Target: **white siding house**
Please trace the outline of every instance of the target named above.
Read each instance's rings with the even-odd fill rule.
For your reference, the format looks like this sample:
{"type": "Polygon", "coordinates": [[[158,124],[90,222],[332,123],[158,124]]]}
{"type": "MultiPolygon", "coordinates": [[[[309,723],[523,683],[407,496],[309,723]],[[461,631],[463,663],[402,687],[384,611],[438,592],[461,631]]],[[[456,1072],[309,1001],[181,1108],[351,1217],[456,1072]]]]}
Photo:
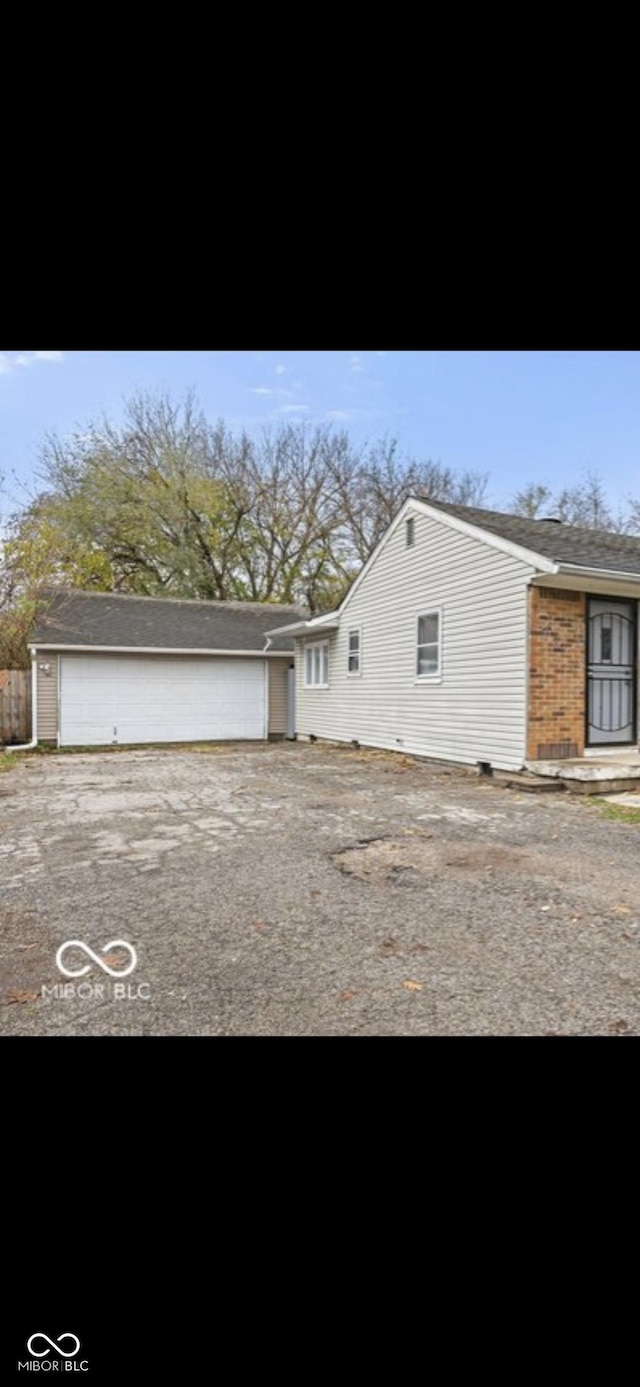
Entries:
{"type": "Polygon", "coordinates": [[[414,517],[413,543],[408,546],[405,523],[397,523],[343,612],[338,630],[326,636],[329,647],[329,687],[307,687],[305,647],[322,645],[318,637],[304,637],[297,660],[296,729],[299,736],[316,736],[473,763],[484,761],[511,769],[522,765],[526,754],[527,587],[534,570],[523,562],[422,514],[414,517]],[[418,625],[420,616],[434,613],[434,622],[421,623],[423,635],[439,636],[440,658],[422,660],[427,673],[418,675],[418,625]],[[350,633],[360,632],[360,672],[349,672],[350,633]]]}
{"type": "Polygon", "coordinates": [[[537,570],[534,556],[512,544],[488,543],[470,526],[439,514],[426,503],[410,501],[404,506],[337,612],[296,629],[296,733],[299,738],[317,737],[475,764],[483,762],[510,770],[522,766],[526,756],[527,718],[527,599],[529,582],[537,570]]]}

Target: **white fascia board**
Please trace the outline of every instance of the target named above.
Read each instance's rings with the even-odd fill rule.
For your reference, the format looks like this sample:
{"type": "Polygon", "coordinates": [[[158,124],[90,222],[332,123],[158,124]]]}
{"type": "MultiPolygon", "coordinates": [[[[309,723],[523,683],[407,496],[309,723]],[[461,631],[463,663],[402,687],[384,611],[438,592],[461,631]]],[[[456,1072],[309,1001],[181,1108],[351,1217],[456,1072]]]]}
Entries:
{"type": "Polygon", "coordinates": [[[294,637],[325,630],[337,630],[339,625],[338,613],[333,612],[311,620],[271,630],[268,633],[269,638],[280,635],[288,635],[294,637]]]}
{"type": "Polygon", "coordinates": [[[376,560],[379,554],[390,538],[409,513],[425,514],[430,518],[514,557],[543,572],[553,573],[557,572],[557,563],[512,542],[495,535],[482,527],[461,519],[423,501],[410,497],[405,502],[372,552],[360,573],[347,594],[336,615],[341,616],[376,560]]]}
{"type": "Polygon", "coordinates": [[[608,578],[640,584],[640,574],[631,573],[623,570],[608,570],[563,562],[558,564],[556,572],[577,576],[582,576],[595,579],[608,578]]]}
{"type": "Polygon", "coordinates": [[[335,623],[326,629],[337,629],[341,617],[388,541],[409,513],[424,514],[428,517],[521,561],[543,573],[558,573],[558,563],[520,545],[496,535],[479,525],[473,524],[416,498],[409,497],[405,502],[373,550],[358,576],[352,584],[340,607],[334,612],[306,623],[300,623],[292,627],[285,627],[269,632],[269,636],[286,633],[296,636],[312,632],[322,621],[335,623]]]}
{"type": "Polygon", "coordinates": [[[544,572],[554,573],[558,571],[558,563],[514,542],[494,534],[480,525],[477,525],[449,513],[418,499],[410,500],[407,504],[458,531],[483,542],[544,572]]]}
{"type": "Polygon", "coordinates": [[[362,582],[368,573],[385,545],[405,517],[409,510],[414,508],[415,504],[410,498],[404,504],[396,517],[390,524],[370,555],[359,575],[354,581],[344,599],[336,615],[340,616],[344,611],[362,582]]]}
{"type": "Polygon", "coordinates": [[[310,619],[308,623],[309,628],[328,625],[337,620],[338,616],[338,611],[332,611],[310,619]]]}
{"type": "Polygon", "coordinates": [[[265,650],[237,650],[190,648],[149,647],[80,645],[39,643],[30,647],[36,652],[40,651],[112,654],[190,655],[235,657],[242,658],[290,658],[294,653],[294,649],[281,651],[265,650]]]}

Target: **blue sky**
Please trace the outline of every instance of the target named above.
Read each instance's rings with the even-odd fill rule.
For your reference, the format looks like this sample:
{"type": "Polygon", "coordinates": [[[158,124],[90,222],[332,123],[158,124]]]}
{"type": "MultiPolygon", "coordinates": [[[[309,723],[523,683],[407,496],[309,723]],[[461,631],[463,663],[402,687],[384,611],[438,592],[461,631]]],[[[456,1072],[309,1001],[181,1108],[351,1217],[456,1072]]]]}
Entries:
{"type": "Polygon", "coordinates": [[[286,352],[241,352],[0,352],[0,473],[4,472],[10,500],[20,500],[18,480],[34,485],[39,444],[48,429],[64,435],[103,411],[117,419],[126,393],[141,387],[165,387],[179,395],[189,386],[194,387],[208,416],[253,429],[275,420],[336,421],[361,442],[387,433],[397,436],[404,452],[456,467],[490,472],[487,502],[499,506],[531,479],[557,486],[575,481],[589,467],[602,472],[611,498],[620,502],[630,492],[640,496],[640,352],[286,352]]]}

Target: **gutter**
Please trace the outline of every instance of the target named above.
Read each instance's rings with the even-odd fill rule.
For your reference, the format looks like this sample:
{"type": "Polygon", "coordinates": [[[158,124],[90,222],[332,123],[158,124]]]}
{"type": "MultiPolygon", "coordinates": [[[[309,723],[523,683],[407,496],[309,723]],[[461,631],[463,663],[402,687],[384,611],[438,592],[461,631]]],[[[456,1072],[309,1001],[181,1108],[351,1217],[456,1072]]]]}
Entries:
{"type": "Polygon", "coordinates": [[[262,658],[266,655],[273,658],[290,656],[294,654],[293,645],[290,649],[281,651],[265,649],[261,650],[185,648],[175,647],[137,647],[131,646],[66,644],[37,641],[35,647],[36,651],[51,652],[118,654],[216,656],[247,658],[262,658]]]}
{"type": "Polygon", "coordinates": [[[20,745],[5,746],[5,752],[16,752],[27,751],[35,748],[38,740],[37,729],[37,682],[36,678],[37,664],[37,658],[34,651],[32,657],[31,673],[32,677],[32,736],[30,742],[20,745]]]}
{"type": "Polygon", "coordinates": [[[570,576],[583,576],[596,579],[603,578],[610,578],[623,581],[640,583],[640,573],[633,573],[628,571],[596,569],[585,566],[559,562],[556,567],[557,573],[566,573],[570,576]]]}
{"type": "Polygon", "coordinates": [[[334,618],[325,620],[319,618],[312,622],[302,622],[285,627],[272,629],[269,633],[269,638],[282,635],[286,635],[294,638],[301,635],[306,635],[321,634],[326,631],[335,631],[339,629],[339,621],[334,618]]]}

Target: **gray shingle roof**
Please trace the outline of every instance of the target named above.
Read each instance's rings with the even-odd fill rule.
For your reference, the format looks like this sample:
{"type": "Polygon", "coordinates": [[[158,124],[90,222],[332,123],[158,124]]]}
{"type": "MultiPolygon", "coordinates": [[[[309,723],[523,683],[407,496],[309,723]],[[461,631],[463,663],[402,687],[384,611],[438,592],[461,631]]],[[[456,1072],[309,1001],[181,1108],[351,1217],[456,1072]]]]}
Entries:
{"type": "MultiPolygon", "coordinates": [[[[96,594],[58,589],[47,597],[47,604],[36,619],[31,638],[33,644],[133,647],[243,651],[262,651],[266,644],[266,633],[275,626],[298,620],[307,613],[292,605],[162,599],[106,594],[96,594]]],[[[293,654],[293,640],[282,636],[273,639],[268,649],[293,654]]]]}
{"type": "Polygon", "coordinates": [[[483,509],[455,505],[432,500],[426,496],[416,498],[459,518],[554,561],[599,570],[613,570],[640,576],[640,537],[595,530],[544,520],[535,520],[483,509]]]}

